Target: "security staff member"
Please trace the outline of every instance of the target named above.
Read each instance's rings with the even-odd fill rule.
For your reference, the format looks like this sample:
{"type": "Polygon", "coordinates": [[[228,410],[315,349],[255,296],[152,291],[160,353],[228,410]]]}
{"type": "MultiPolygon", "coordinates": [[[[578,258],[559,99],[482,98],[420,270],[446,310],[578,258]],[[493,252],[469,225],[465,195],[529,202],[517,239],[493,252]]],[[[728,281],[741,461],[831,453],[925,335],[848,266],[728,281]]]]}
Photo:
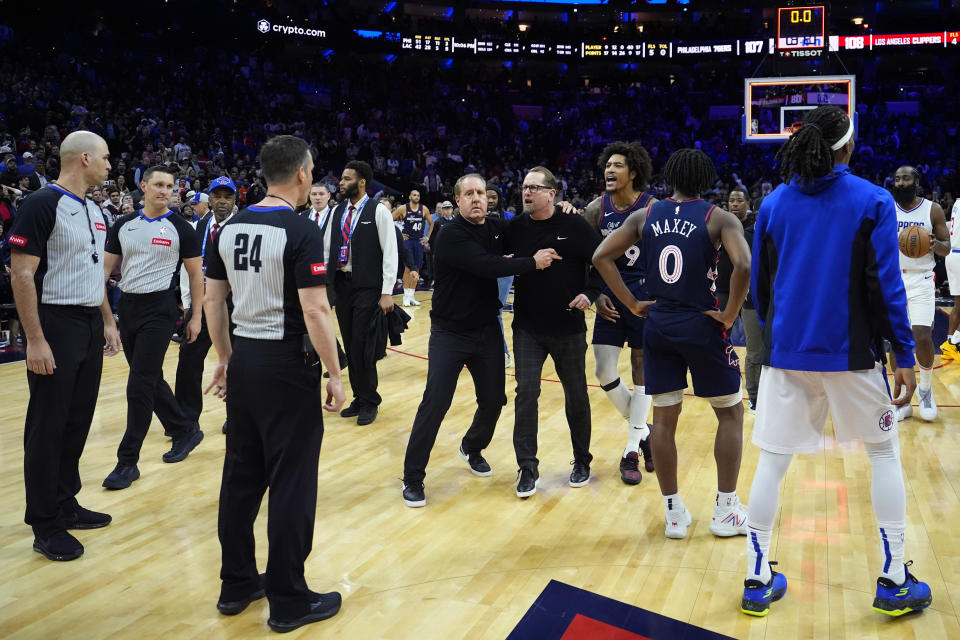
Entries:
{"type": "MultiPolygon", "coordinates": [[[[205,317],[202,317],[199,333],[193,342],[181,341],[175,384],[175,397],[183,412],[185,419],[192,424],[197,423],[203,407],[202,392],[202,377],[205,359],[212,344],[205,317]]],[[[218,177],[211,183],[209,191],[209,203],[212,211],[197,223],[197,234],[201,248],[202,267],[205,272],[208,252],[212,250],[213,242],[223,225],[232,216],[236,200],[236,186],[229,177],[218,177]]],[[[194,303],[188,287],[189,280],[182,271],[180,283],[185,313],[184,322],[188,324],[192,319],[194,311],[202,312],[202,298],[194,303]]]]}
{"type": "Polygon", "coordinates": [[[281,633],[335,615],[342,600],[339,593],[315,594],[304,581],[304,563],[311,550],[317,499],[318,458],[323,434],[322,410],[337,411],[344,401],[334,339],[332,316],[325,290],[326,280],[322,236],[314,223],[294,212],[307,199],[314,165],[307,144],[299,138],[285,135],[272,138],[260,149],[260,168],[267,183],[267,197],[231,218],[215,241],[215,250],[208,256],[206,314],[219,361],[210,387],[220,397],[226,397],[228,424],[218,526],[222,551],[221,588],[218,611],[229,616],[242,612],[251,601],[267,596],[270,606],[269,627],[281,633]],[[265,490],[269,489],[267,573],[264,580],[257,571],[253,526],[265,490]],[[233,318],[236,325],[232,357],[225,298],[232,289],[235,303],[233,318]],[[322,404],[317,356],[330,373],[326,403],[322,404]]]}
{"type": "Polygon", "coordinates": [[[339,327],[346,349],[353,400],[341,413],[341,417],[357,417],[357,425],[368,425],[376,419],[381,397],[377,392],[378,380],[376,364],[365,364],[363,356],[367,340],[375,339],[369,330],[374,312],[389,313],[394,309],[392,294],[398,268],[396,238],[390,209],[366,195],[366,188],[374,179],[370,165],[362,161],[351,161],[346,164],[342,174],[340,186],[345,198],[334,210],[325,230],[324,239],[325,254],[333,272],[335,266],[334,287],[339,327]]]}
{"type": "Polygon", "coordinates": [[[551,248],[543,249],[528,257],[506,258],[504,254],[501,228],[497,221],[486,224],[487,196],[485,180],[479,174],[466,174],[455,183],[454,192],[461,214],[439,236],[435,245],[437,270],[434,290],[427,379],[422,401],[418,409],[405,455],[403,497],[406,506],[419,507],[426,504],[423,486],[426,466],[441,423],[452,401],[460,372],[466,365],[476,386],[477,407],[472,424],[460,444],[459,456],[467,461],[474,475],[489,476],[493,472],[480,452],[490,444],[502,407],[506,404],[503,341],[503,333],[498,321],[499,302],[497,278],[547,268],[558,256],[551,248]]]}
{"type": "Polygon", "coordinates": [[[61,171],[58,180],[23,201],[10,233],[12,287],[19,316],[27,338],[27,376],[30,392],[24,432],[24,471],[26,495],[25,522],[32,527],[35,537],[33,549],[51,560],[70,561],[83,555],[83,545],[66,529],[91,529],[109,525],[111,516],[82,508],[75,498],[81,487],[78,465],[94,412],[100,383],[103,355],[113,356],[119,352],[120,342],[105,290],[101,260],[108,228],[98,204],[83,196],[90,187],[104,183],[110,169],[108,145],[100,136],[84,130],[70,133],[60,145],[61,171]]]}
{"type": "MultiPolygon", "coordinates": [[[[145,170],[140,186],[145,195],[144,209],[123,217],[110,230],[106,247],[105,272],[108,278],[119,259],[123,258],[121,289],[123,293],[119,304],[120,334],[125,356],[130,366],[127,384],[127,420],[125,433],[118,448],[118,463],[102,484],[109,489],[125,489],[141,475],[137,467],[141,447],[155,411],[165,430],[174,437],[171,449],[163,455],[163,461],[171,463],[184,460],[204,437],[195,421],[188,421],[169,386],[163,378],[162,364],[177,321],[177,291],[173,286],[173,279],[182,261],[188,272],[193,300],[203,300],[203,284],[199,241],[192,226],[180,216],[173,214],[168,205],[174,185],[174,176],[166,166],[156,166],[145,170]]],[[[193,343],[200,330],[201,316],[193,316],[187,326],[186,340],[193,343]]]]}

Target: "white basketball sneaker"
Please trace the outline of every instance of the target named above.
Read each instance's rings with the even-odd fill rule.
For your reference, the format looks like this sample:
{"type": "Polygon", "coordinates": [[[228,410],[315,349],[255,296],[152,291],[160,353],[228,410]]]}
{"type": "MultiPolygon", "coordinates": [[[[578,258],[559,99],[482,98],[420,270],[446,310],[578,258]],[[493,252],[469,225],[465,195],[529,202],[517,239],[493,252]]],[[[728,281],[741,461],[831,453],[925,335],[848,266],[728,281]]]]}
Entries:
{"type": "Polygon", "coordinates": [[[937,418],[938,412],[938,408],[934,400],[933,395],[932,387],[928,389],[922,389],[918,387],[917,392],[919,400],[919,407],[920,417],[924,420],[929,422],[937,418]]]}
{"type": "Polygon", "coordinates": [[[739,498],[736,498],[734,504],[729,506],[715,506],[712,520],[709,529],[715,536],[722,537],[729,537],[739,535],[747,535],[747,507],[739,502],[739,498]]]}
{"type": "Polygon", "coordinates": [[[672,510],[666,511],[665,522],[666,520],[665,534],[667,538],[676,539],[682,539],[686,537],[688,528],[692,523],[692,516],[685,507],[682,511],[672,510]]]}
{"type": "Polygon", "coordinates": [[[908,403],[904,406],[897,408],[898,423],[913,416],[913,410],[912,405],[908,403]]]}

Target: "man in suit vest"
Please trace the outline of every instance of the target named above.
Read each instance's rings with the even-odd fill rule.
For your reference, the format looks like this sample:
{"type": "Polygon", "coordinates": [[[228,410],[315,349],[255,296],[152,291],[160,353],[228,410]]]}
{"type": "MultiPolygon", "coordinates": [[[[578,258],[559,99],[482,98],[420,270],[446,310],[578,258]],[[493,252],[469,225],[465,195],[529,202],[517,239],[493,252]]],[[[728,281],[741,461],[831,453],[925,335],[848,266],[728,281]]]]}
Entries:
{"type": "Polygon", "coordinates": [[[378,377],[375,363],[363,363],[366,340],[375,339],[368,329],[374,313],[390,313],[394,307],[392,295],[398,268],[396,238],[390,209],[367,195],[367,187],[373,180],[373,169],[364,161],[350,161],[344,168],[339,186],[345,198],[333,211],[324,233],[325,252],[328,274],[333,273],[333,286],[338,322],[346,350],[350,382],[354,399],[341,413],[341,417],[357,417],[357,425],[371,424],[376,418],[381,398],[377,391],[378,377]]]}

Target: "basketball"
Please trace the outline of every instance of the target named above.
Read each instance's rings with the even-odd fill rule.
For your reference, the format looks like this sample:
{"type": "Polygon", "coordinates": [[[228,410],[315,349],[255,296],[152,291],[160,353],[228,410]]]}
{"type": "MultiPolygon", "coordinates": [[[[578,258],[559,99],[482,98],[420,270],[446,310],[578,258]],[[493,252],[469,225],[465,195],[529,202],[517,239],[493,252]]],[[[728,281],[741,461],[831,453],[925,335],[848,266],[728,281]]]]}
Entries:
{"type": "Polygon", "coordinates": [[[931,241],[929,233],[923,227],[917,226],[911,226],[904,229],[899,235],[899,248],[902,253],[908,257],[913,258],[918,258],[924,256],[929,252],[931,241]]]}

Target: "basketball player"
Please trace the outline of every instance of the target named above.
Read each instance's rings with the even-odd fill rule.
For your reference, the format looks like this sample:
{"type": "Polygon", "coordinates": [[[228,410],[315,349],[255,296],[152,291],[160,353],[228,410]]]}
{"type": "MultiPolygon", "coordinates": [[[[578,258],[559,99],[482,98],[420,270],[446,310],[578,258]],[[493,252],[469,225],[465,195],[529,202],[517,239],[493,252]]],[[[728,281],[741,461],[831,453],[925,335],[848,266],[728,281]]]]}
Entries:
{"type": "MultiPolygon", "coordinates": [[[[892,192],[896,205],[898,233],[909,226],[920,226],[931,236],[930,249],[927,254],[918,258],[910,258],[900,252],[900,265],[907,296],[907,308],[914,335],[919,372],[917,388],[920,416],[926,421],[935,420],[938,412],[932,389],[932,372],[934,353],[932,326],[936,310],[934,272],[934,253],[941,256],[951,255],[951,245],[944,213],[940,205],[919,196],[919,174],[912,166],[902,166],[895,172],[892,192]]],[[[912,405],[908,402],[898,410],[900,421],[913,415],[912,405]]]]}
{"type": "Polygon", "coordinates": [[[684,538],[692,519],[678,493],[675,435],[689,368],[696,396],[708,399],[719,421],[714,450],[718,474],[718,491],[710,531],[720,537],[746,534],[746,507],[740,503],[736,491],[741,456],[743,410],[739,361],[726,333],[736,319],[747,292],[751,256],[738,217],[701,199],[700,194],[712,186],[716,176],[712,161],[699,149],[682,149],[671,155],[664,170],[665,179],[674,189],[672,197],[631,215],[618,231],[608,236],[595,253],[593,262],[614,294],[637,316],[647,316],[644,335],[644,372],[648,391],[653,397],[655,437],[652,444],[657,476],[665,504],[667,538],[684,538]],[[648,300],[639,302],[623,279],[615,261],[642,239],[648,300]],[[733,265],[728,304],[720,311],[714,291],[719,246],[725,249],[733,265]]]}
{"type": "Polygon", "coordinates": [[[942,358],[950,357],[960,362],[960,351],[956,345],[960,345],[960,229],[958,229],[957,218],[960,214],[960,200],[956,200],[952,209],[951,220],[951,252],[945,259],[945,264],[950,291],[950,295],[954,298],[954,305],[949,318],[948,337],[941,346],[942,358]]]}
{"type": "Polygon", "coordinates": [[[345,402],[334,339],[332,316],[325,290],[327,270],[322,235],[316,226],[295,213],[295,208],[307,201],[314,162],[306,142],[290,135],[272,137],[261,149],[259,160],[268,190],[264,199],[238,213],[222,229],[208,258],[207,287],[204,309],[219,360],[211,385],[218,397],[225,397],[229,422],[219,506],[218,533],[222,550],[221,587],[217,608],[223,615],[239,615],[251,602],[267,596],[271,613],[267,623],[273,631],[284,632],[336,615],[342,601],[339,592],[318,594],[309,589],[304,576],[304,563],[311,550],[317,506],[318,459],[323,437],[322,410],[335,411],[345,402]],[[269,491],[267,527],[268,557],[265,576],[257,571],[254,525],[265,491],[269,491]],[[229,341],[226,296],[232,290],[234,297],[234,346],[229,341]],[[317,357],[331,374],[323,403],[317,357]]]}
{"type": "Polygon", "coordinates": [[[433,221],[429,214],[429,210],[424,208],[420,201],[420,192],[416,189],[412,189],[409,195],[409,202],[405,205],[395,209],[393,215],[394,220],[403,222],[402,235],[404,242],[412,257],[415,269],[405,268],[403,277],[404,283],[403,306],[420,306],[414,296],[418,282],[418,277],[412,274],[422,269],[424,250],[432,231],[433,221]]]}
{"type": "MultiPolygon", "coordinates": [[[[654,466],[646,418],[652,401],[645,391],[643,371],[643,340],[644,320],[631,313],[605,286],[596,302],[597,316],[592,339],[596,365],[596,376],[609,399],[628,423],[628,441],[620,461],[620,473],[623,483],[635,485],[641,482],[638,450],[642,452],[646,472],[654,472],[654,466]],[[631,349],[630,359],[634,392],[619,378],[618,360],[625,341],[631,349]]],[[[584,218],[606,238],[623,224],[632,212],[645,208],[658,201],[643,191],[652,174],[652,163],[646,150],[638,144],[615,142],[606,146],[598,160],[598,166],[604,172],[605,194],[591,202],[584,211],[584,218]]],[[[629,246],[616,260],[616,266],[623,280],[639,300],[649,299],[644,287],[644,266],[640,243],[629,246]]]]}
{"type": "Polygon", "coordinates": [[[755,225],[751,287],[765,338],[763,363],[753,441],[761,449],[751,491],[748,520],[747,573],[740,611],[753,616],[766,616],[771,604],[786,593],[787,578],[771,569],[768,561],[780,487],[795,453],[818,453],[828,410],[832,415],[836,440],[862,440],[872,465],[872,501],[884,554],[873,610],[893,616],[924,608],[931,603],[930,588],[912,575],[903,562],[906,521],[906,502],[894,406],[909,403],[915,387],[913,345],[906,298],[896,256],[896,212],[888,192],[850,173],[848,164],[854,149],[853,124],[843,109],[827,105],[808,112],[803,123],[776,155],[785,181],[762,202],[755,225]],[[880,362],[883,338],[890,341],[899,366],[894,372],[895,401],[891,402],[885,371],[880,362]]]}

